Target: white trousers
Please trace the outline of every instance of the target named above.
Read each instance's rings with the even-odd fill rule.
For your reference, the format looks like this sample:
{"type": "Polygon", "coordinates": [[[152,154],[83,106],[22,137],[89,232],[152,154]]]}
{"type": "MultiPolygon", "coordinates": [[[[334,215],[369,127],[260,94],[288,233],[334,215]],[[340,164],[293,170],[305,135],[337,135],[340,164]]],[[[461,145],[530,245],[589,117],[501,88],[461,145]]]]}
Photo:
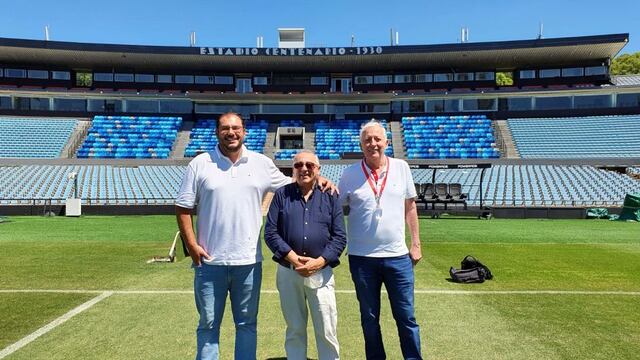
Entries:
{"type": "Polygon", "coordinates": [[[276,282],[280,297],[281,308],[287,325],[285,344],[285,348],[288,360],[307,360],[307,329],[308,313],[310,312],[314,328],[319,360],[334,360],[339,359],[339,346],[337,338],[337,311],[334,288],[335,282],[331,267],[327,267],[315,274],[316,277],[322,275],[321,285],[317,281],[314,287],[305,286],[305,278],[301,276],[294,270],[278,265],[276,282]]]}

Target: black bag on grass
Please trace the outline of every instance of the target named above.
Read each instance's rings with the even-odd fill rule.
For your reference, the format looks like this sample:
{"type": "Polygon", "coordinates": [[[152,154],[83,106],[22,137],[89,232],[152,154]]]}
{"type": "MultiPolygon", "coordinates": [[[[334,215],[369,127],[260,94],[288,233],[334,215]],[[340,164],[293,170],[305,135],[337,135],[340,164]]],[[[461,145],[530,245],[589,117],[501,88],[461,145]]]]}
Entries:
{"type": "Polygon", "coordinates": [[[486,280],[490,280],[494,277],[493,276],[490,269],[489,268],[474,257],[470,255],[468,255],[462,260],[461,265],[461,269],[464,270],[472,269],[477,268],[482,268],[484,271],[486,280]]]}
{"type": "Polygon", "coordinates": [[[471,255],[467,255],[462,261],[460,270],[451,267],[449,273],[450,271],[451,280],[460,283],[482,283],[486,280],[491,280],[493,276],[489,268],[471,255]]]}
{"type": "Polygon", "coordinates": [[[451,267],[449,272],[451,277],[451,280],[458,283],[483,283],[486,278],[486,274],[483,268],[479,267],[474,268],[470,269],[461,269],[459,270],[451,267]]]}

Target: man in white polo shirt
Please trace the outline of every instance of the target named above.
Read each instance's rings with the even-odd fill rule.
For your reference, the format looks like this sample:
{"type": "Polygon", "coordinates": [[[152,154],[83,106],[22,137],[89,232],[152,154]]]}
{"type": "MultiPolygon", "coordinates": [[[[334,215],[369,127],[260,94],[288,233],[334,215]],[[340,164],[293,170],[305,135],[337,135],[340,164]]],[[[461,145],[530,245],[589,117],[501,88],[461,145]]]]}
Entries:
{"type": "MultiPolygon", "coordinates": [[[[219,359],[219,331],[224,311],[227,293],[229,293],[236,331],[235,350],[235,359],[256,359],[257,318],[262,272],[262,254],[259,238],[262,221],[261,204],[264,194],[292,182],[291,178],[281,173],[272,160],[261,154],[249,150],[242,145],[246,132],[241,117],[234,113],[226,113],[219,118],[216,133],[219,144],[214,150],[196,156],[188,165],[176,201],[176,213],[179,227],[192,260],[195,272],[194,285],[195,300],[200,319],[197,331],[197,359],[219,359]],[[197,204],[197,238],[194,231],[191,216],[192,210],[197,204]]],[[[325,179],[321,179],[322,187],[334,187],[325,179]]]]}
{"type": "Polygon", "coordinates": [[[409,166],[405,161],[385,156],[385,150],[388,145],[386,130],[379,122],[372,121],[363,126],[360,136],[361,147],[364,155],[363,160],[345,169],[338,186],[348,215],[347,238],[350,270],[360,307],[361,321],[365,342],[366,359],[386,359],[379,322],[381,286],[384,284],[388,294],[393,315],[397,325],[403,359],[422,359],[419,328],[414,315],[414,276],[413,267],[422,259],[416,203],[416,192],[409,166]],[[405,221],[409,228],[412,246],[408,249],[405,243],[405,221]]]}

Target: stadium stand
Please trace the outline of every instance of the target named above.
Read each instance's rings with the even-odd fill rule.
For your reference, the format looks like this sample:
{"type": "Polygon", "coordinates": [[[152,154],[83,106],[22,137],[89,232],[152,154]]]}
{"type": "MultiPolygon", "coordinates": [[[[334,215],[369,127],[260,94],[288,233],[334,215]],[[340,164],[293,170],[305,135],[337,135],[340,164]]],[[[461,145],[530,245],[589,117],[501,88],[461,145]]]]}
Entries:
{"type": "Polygon", "coordinates": [[[299,149],[282,149],[278,151],[274,154],[275,160],[289,160],[293,159],[296,154],[301,150],[299,149]]]}
{"type": "MultiPolygon", "coordinates": [[[[66,165],[62,166],[40,165],[23,165],[18,166],[0,166],[0,204],[31,204],[34,199],[53,199],[53,204],[62,204],[72,193],[72,184],[66,176],[72,172],[78,172],[79,195],[85,204],[172,204],[186,166],[160,165],[131,167],[108,165],[66,165]]],[[[620,206],[626,194],[640,192],[640,181],[628,175],[587,166],[518,165],[496,165],[486,171],[483,186],[485,205],[500,207],[521,206],[567,207],[572,206],[620,206]]],[[[479,206],[480,169],[461,169],[437,170],[413,169],[414,181],[418,184],[432,183],[433,171],[436,171],[436,183],[446,184],[461,184],[460,193],[468,194],[467,205],[479,206]]],[[[323,164],[320,174],[338,184],[342,171],[349,165],[337,164],[323,164]]],[[[451,187],[446,192],[451,193],[451,187]]]]}
{"type": "Polygon", "coordinates": [[[118,204],[129,205],[160,204],[173,204],[180,183],[185,170],[185,166],[148,166],[126,167],[107,165],[67,165],[61,166],[39,165],[25,165],[21,166],[0,166],[0,204],[29,205],[35,200],[52,199],[52,204],[62,204],[66,198],[73,195],[73,183],[68,179],[68,175],[75,171],[78,175],[78,196],[83,199],[83,204],[118,204]]]}
{"type": "Polygon", "coordinates": [[[433,116],[403,117],[402,121],[405,145],[408,159],[480,158],[484,159],[501,157],[496,146],[495,139],[491,125],[491,120],[487,119],[485,115],[466,115],[464,116],[433,116]]]}
{"type": "MultiPolygon", "coordinates": [[[[344,152],[361,152],[359,138],[361,126],[369,120],[336,120],[334,121],[318,121],[315,125],[315,130],[316,134],[315,141],[316,153],[320,159],[327,159],[334,160],[341,159],[344,152]]],[[[391,132],[386,120],[379,120],[387,131],[387,137],[389,141],[389,145],[386,151],[386,155],[393,156],[393,151],[391,143],[391,132]]]]}
{"type": "Polygon", "coordinates": [[[77,158],[168,158],[178,131],[182,123],[182,118],[178,117],[134,116],[95,116],[86,139],[77,153],[77,158]]]}
{"type": "Polygon", "coordinates": [[[564,118],[547,118],[509,119],[508,124],[515,144],[522,158],[611,158],[640,157],[640,115],[629,115],[627,116],[599,116],[564,118]]]}
{"type": "MultiPolygon", "coordinates": [[[[191,131],[190,140],[185,151],[184,157],[193,157],[202,152],[214,149],[218,142],[216,135],[216,121],[208,119],[206,120],[198,120],[191,131]]],[[[268,124],[266,120],[259,120],[257,121],[245,121],[244,125],[247,132],[245,139],[245,146],[251,150],[263,153],[266,139],[268,124]]]]}
{"type": "Polygon", "coordinates": [[[0,117],[0,158],[55,158],[59,156],[70,136],[77,125],[77,120],[42,118],[18,118],[0,117]]]}

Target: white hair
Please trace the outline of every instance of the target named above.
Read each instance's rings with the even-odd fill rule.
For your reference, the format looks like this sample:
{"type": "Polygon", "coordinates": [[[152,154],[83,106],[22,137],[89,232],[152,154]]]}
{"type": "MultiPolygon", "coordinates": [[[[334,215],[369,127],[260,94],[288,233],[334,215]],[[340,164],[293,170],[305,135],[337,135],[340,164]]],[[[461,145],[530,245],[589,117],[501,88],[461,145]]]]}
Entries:
{"type": "Polygon", "coordinates": [[[371,120],[363,125],[360,132],[360,141],[361,139],[362,141],[365,130],[372,127],[379,127],[382,129],[383,133],[383,138],[386,139],[387,137],[387,132],[385,128],[382,124],[382,123],[378,121],[375,119],[371,119],[371,120]]]}
{"type": "Polygon", "coordinates": [[[320,166],[320,161],[318,157],[313,151],[305,149],[302,149],[296,154],[292,160],[292,162],[295,162],[295,158],[300,154],[305,153],[313,155],[316,165],[320,166]]]}

